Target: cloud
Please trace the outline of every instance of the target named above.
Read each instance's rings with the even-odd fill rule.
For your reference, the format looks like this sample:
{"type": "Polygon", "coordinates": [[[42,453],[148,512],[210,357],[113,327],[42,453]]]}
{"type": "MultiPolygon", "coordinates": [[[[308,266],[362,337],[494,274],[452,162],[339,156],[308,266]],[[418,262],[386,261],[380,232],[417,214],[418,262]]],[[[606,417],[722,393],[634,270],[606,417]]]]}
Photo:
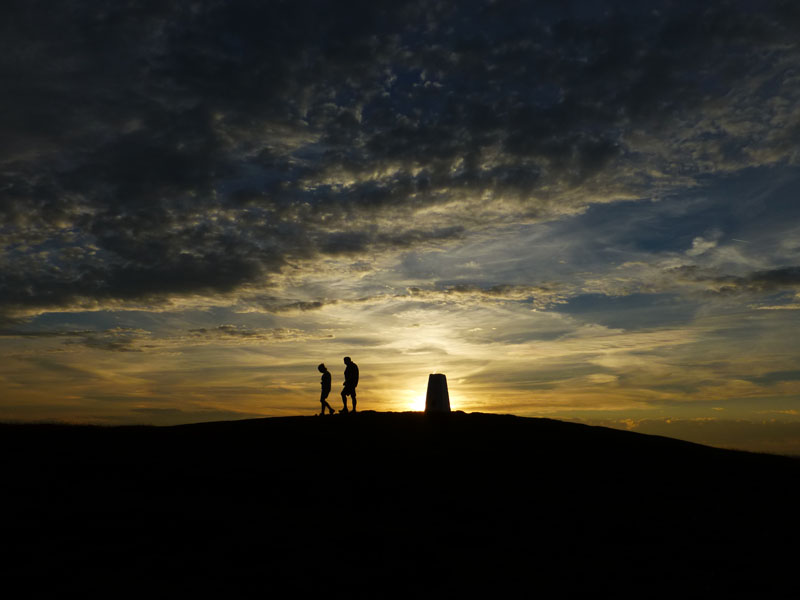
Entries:
{"type": "Polygon", "coordinates": [[[554,285],[540,285],[542,286],[504,284],[485,286],[474,284],[446,284],[433,288],[409,287],[407,295],[402,295],[397,297],[417,301],[435,302],[459,304],[484,304],[523,303],[528,304],[532,308],[546,308],[559,303],[564,302],[562,292],[554,285]]]}
{"type": "Polygon", "coordinates": [[[692,247],[685,253],[689,256],[698,256],[717,246],[718,241],[715,239],[706,239],[700,236],[695,238],[692,242],[692,247]]]}
{"type": "Polygon", "coordinates": [[[190,337],[201,338],[210,341],[239,341],[248,343],[263,342],[294,342],[314,339],[333,338],[332,334],[305,332],[299,329],[279,328],[264,329],[227,324],[211,329],[203,328],[193,329],[188,332],[190,337]]]}
{"type": "Polygon", "coordinates": [[[759,310],[800,310],[800,303],[791,303],[793,304],[788,304],[765,306],[759,306],[753,307],[759,310]]]}
{"type": "Polygon", "coordinates": [[[120,352],[141,352],[140,343],[149,337],[150,332],[141,329],[116,327],[112,329],[104,330],[16,330],[10,329],[0,330],[0,338],[38,339],[47,338],[64,338],[64,345],[79,345],[95,349],[120,352]]]}
{"type": "Polygon", "coordinates": [[[121,328],[117,328],[110,330],[87,334],[80,341],[74,340],[66,343],[78,343],[89,348],[117,352],[141,352],[143,343],[149,338],[149,332],[137,329],[121,328]]]}
{"type": "Polygon", "coordinates": [[[752,294],[771,293],[783,291],[791,292],[800,289],[800,266],[791,266],[752,272],[743,276],[727,275],[717,275],[694,265],[683,265],[669,270],[680,281],[696,282],[704,284],[708,290],[716,294],[724,295],[748,293],[752,294]]]}
{"type": "MultiPolygon", "coordinates": [[[[11,24],[0,43],[0,72],[7,89],[0,102],[0,245],[0,309],[7,317],[76,307],[163,306],[177,298],[234,295],[250,286],[269,288],[288,265],[449,244],[494,227],[578,214],[594,203],[664,196],[677,189],[703,185],[703,177],[763,165],[796,164],[799,80],[796,74],[798,13],[786,3],[767,3],[757,11],[733,0],[712,7],[622,3],[609,13],[507,3],[394,2],[197,3],[188,1],[111,6],[99,0],[50,6],[13,1],[2,4],[0,21],[11,24]]],[[[689,253],[698,257],[711,248],[705,237],[689,253]]],[[[741,285],[770,285],[755,279],[741,285]]]]}

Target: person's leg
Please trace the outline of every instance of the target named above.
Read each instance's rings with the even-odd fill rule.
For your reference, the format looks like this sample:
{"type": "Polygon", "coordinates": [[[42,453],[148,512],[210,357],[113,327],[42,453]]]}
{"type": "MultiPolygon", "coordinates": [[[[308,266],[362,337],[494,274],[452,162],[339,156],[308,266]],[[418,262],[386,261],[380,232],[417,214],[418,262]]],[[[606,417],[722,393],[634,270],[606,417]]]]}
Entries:
{"type": "Polygon", "coordinates": [[[351,394],[352,406],[352,411],[356,413],[356,403],[357,405],[356,397],[356,393],[354,388],[351,394]]]}
{"type": "Polygon", "coordinates": [[[325,412],[326,407],[332,415],[335,411],[334,410],[327,400],[328,394],[323,392],[320,397],[321,409],[321,414],[324,416],[325,412]]]}
{"type": "Polygon", "coordinates": [[[346,389],[342,389],[341,395],[343,403],[343,407],[342,412],[344,413],[348,412],[347,409],[347,398],[346,389]]]}

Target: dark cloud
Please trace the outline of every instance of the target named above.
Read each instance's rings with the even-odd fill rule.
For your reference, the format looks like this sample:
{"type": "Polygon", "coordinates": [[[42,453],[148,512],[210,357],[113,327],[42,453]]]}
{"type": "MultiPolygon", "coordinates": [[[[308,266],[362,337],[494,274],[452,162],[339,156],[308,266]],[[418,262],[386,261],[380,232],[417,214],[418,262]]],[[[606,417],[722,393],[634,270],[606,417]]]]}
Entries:
{"type": "MultiPolygon", "coordinates": [[[[797,126],[789,111],[800,85],[791,73],[797,58],[798,13],[790,2],[765,3],[756,9],[744,1],[680,7],[669,2],[615,3],[610,7],[541,6],[514,2],[153,2],[142,0],[115,5],[97,0],[52,3],[10,0],[0,7],[0,76],[4,82],[0,111],[0,312],[135,301],[157,302],[174,296],[231,292],[250,282],[262,284],[291,260],[404,248],[456,239],[494,219],[544,217],[578,209],[596,197],[649,195],[652,170],[677,176],[790,160],[797,152],[797,126]]],[[[746,286],[771,286],[754,278],[746,286]]]]}
{"type": "Polygon", "coordinates": [[[752,273],[738,282],[749,291],[754,291],[758,292],[791,289],[797,289],[800,285],[800,266],[791,266],[777,269],[759,271],[752,273]]]}
{"type": "Polygon", "coordinates": [[[248,306],[257,307],[259,310],[272,313],[289,313],[298,311],[302,312],[318,310],[327,305],[336,304],[338,301],[334,299],[308,301],[289,299],[284,299],[273,296],[258,295],[247,299],[248,306]]]}
{"type": "Polygon", "coordinates": [[[109,331],[85,336],[80,342],[67,342],[70,343],[78,343],[89,348],[115,352],[142,352],[142,348],[138,344],[141,338],[141,332],[136,331],[116,330],[109,331]]]}
{"type": "Polygon", "coordinates": [[[743,276],[725,275],[718,275],[695,265],[685,265],[680,267],[670,268],[669,272],[684,280],[705,283],[713,293],[724,295],[747,293],[770,293],[791,291],[800,289],[800,266],[790,266],[766,270],[755,271],[743,276]]]}
{"type": "Polygon", "coordinates": [[[793,381],[800,381],[800,370],[793,370],[789,371],[774,371],[760,375],[745,378],[760,385],[772,385],[779,383],[793,381]]]}
{"type": "Polygon", "coordinates": [[[533,286],[501,284],[484,287],[472,284],[457,284],[444,287],[444,293],[449,294],[479,294],[491,298],[519,300],[529,299],[538,294],[549,294],[555,291],[551,288],[546,286],[537,287],[533,286]]]}
{"type": "Polygon", "coordinates": [[[415,301],[475,304],[517,303],[528,305],[532,308],[545,308],[563,302],[563,292],[554,284],[530,285],[511,285],[507,284],[485,285],[439,282],[436,286],[429,288],[409,287],[404,295],[396,296],[400,298],[408,298],[415,301]]]}
{"type": "Polygon", "coordinates": [[[0,337],[11,338],[36,338],[83,337],[95,334],[95,332],[90,330],[78,330],[74,331],[70,330],[58,331],[29,331],[8,329],[0,330],[0,337]]]}
{"type": "Polygon", "coordinates": [[[309,333],[298,329],[284,328],[252,328],[230,324],[225,324],[212,328],[201,328],[189,330],[189,335],[196,338],[237,340],[248,341],[271,341],[275,342],[286,341],[296,341],[308,339],[321,339],[333,337],[329,334],[309,333]]]}
{"type": "Polygon", "coordinates": [[[116,328],[105,330],[46,330],[6,329],[0,330],[0,338],[18,338],[22,339],[29,338],[64,338],[64,345],[81,345],[89,348],[120,352],[140,352],[139,342],[148,336],[148,332],[140,329],[124,328],[116,328]]]}

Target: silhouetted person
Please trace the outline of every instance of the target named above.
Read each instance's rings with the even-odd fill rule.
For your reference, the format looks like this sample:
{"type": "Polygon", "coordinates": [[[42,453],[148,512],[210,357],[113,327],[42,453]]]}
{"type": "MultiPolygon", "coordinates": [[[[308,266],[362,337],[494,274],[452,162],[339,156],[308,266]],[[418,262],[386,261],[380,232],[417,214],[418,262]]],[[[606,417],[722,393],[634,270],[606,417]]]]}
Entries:
{"type": "Polygon", "coordinates": [[[352,409],[354,413],[356,410],[356,388],[359,378],[359,373],[358,366],[352,361],[350,357],[344,357],[344,363],[347,365],[344,372],[344,386],[341,394],[343,402],[343,407],[342,412],[347,414],[347,395],[351,396],[352,402],[352,409]]]}
{"type": "Polygon", "coordinates": [[[321,394],[320,398],[321,406],[321,411],[320,415],[324,415],[326,407],[329,411],[329,414],[334,414],[335,412],[331,405],[326,401],[331,389],[332,376],[323,363],[318,365],[318,370],[322,373],[321,382],[321,394]]]}

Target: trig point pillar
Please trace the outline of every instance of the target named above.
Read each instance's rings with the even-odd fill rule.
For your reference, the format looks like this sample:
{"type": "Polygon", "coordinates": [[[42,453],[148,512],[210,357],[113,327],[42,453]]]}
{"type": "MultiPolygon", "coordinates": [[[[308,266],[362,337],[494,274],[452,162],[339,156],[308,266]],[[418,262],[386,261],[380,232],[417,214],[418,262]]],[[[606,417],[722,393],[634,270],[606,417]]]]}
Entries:
{"type": "Polygon", "coordinates": [[[429,374],[425,412],[428,413],[450,413],[450,404],[446,376],[443,374],[429,374]]]}

